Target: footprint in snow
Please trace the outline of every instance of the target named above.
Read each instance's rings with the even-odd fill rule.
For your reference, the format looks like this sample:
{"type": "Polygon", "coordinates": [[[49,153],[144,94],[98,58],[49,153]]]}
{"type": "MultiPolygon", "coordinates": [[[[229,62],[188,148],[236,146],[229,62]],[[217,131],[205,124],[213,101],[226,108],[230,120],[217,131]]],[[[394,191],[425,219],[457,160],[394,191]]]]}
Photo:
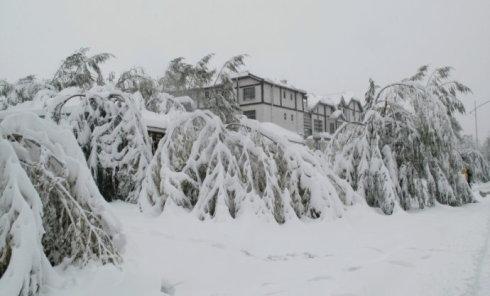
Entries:
{"type": "Polygon", "coordinates": [[[365,248],[370,249],[382,254],[386,253],[382,250],[378,248],[374,247],[367,247],[365,248]]]}
{"type": "Polygon", "coordinates": [[[321,281],[326,280],[332,279],[332,277],[330,276],[318,276],[308,279],[309,282],[321,281]]]}
{"type": "Polygon", "coordinates": [[[361,266],[353,266],[348,268],[347,267],[347,271],[352,272],[358,270],[362,268],[361,266]]]}
{"type": "Polygon", "coordinates": [[[414,265],[410,263],[404,261],[394,260],[389,260],[391,261],[387,261],[392,264],[401,266],[406,267],[413,267],[414,265]]]}
{"type": "Polygon", "coordinates": [[[220,249],[225,249],[225,246],[223,244],[219,243],[215,243],[210,246],[220,249]]]}

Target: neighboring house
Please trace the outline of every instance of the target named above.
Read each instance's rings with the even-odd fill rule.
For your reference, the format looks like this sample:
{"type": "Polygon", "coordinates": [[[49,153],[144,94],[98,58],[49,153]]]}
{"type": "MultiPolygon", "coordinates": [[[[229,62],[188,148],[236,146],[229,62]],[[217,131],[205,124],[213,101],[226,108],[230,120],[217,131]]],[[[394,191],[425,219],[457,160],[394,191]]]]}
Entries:
{"type": "Polygon", "coordinates": [[[309,116],[305,116],[310,119],[310,123],[305,123],[305,127],[311,126],[311,129],[305,129],[305,135],[308,136],[312,135],[333,134],[343,122],[360,122],[362,118],[363,107],[360,101],[352,96],[346,100],[347,95],[342,95],[338,97],[318,97],[310,93],[308,96],[310,106],[309,111],[309,116]]]}
{"type": "MultiPolygon", "coordinates": [[[[244,115],[251,119],[255,119],[262,122],[271,122],[289,130],[304,136],[304,131],[305,115],[307,112],[307,102],[306,91],[297,88],[289,84],[285,81],[276,81],[258,76],[248,72],[243,72],[232,76],[236,96],[241,110],[244,115]]],[[[207,99],[211,94],[214,87],[207,87],[201,90],[197,89],[188,91],[186,95],[197,99],[197,105],[199,109],[204,107],[203,101],[207,99]]]]}
{"type": "Polygon", "coordinates": [[[343,96],[342,96],[340,101],[337,107],[340,110],[342,110],[343,115],[346,121],[351,122],[360,122],[362,116],[363,108],[360,101],[352,97],[347,101],[345,100],[343,96]]]}

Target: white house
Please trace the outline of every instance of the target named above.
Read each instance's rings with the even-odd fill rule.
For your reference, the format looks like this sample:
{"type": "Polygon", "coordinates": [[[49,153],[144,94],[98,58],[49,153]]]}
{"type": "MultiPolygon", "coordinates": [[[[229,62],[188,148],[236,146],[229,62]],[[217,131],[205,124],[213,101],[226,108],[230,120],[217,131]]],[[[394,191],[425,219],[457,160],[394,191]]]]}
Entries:
{"type": "MultiPolygon", "coordinates": [[[[305,131],[304,125],[305,121],[305,114],[308,112],[307,107],[307,92],[291,85],[284,81],[277,81],[255,75],[249,72],[242,72],[231,77],[234,84],[234,88],[238,103],[243,114],[249,118],[264,122],[270,122],[303,136],[305,131]]],[[[198,108],[204,107],[203,101],[210,95],[213,87],[208,87],[203,90],[190,90],[185,93],[193,98],[197,98],[198,108]]]]}
{"type": "Polygon", "coordinates": [[[304,118],[307,111],[307,101],[306,92],[289,84],[285,81],[277,81],[257,76],[248,72],[244,72],[233,77],[235,85],[238,102],[243,113],[249,118],[264,122],[271,122],[301,135],[304,135],[304,118]]]}

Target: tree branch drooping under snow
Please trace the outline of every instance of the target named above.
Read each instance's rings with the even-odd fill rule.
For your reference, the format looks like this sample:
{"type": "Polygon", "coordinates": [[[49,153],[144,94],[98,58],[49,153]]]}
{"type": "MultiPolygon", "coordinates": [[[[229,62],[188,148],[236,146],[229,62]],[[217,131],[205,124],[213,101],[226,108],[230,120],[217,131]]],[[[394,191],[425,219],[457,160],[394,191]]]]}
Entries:
{"type": "MultiPolygon", "coordinates": [[[[144,173],[151,159],[151,151],[147,132],[141,118],[141,114],[130,94],[124,93],[109,86],[95,87],[85,93],[80,94],[80,104],[70,112],[63,122],[72,127],[76,137],[86,157],[89,167],[101,193],[108,201],[117,199],[135,202],[140,191],[142,181],[144,177],[144,173]]],[[[77,94],[69,93],[60,94],[56,99],[53,110],[54,119],[60,119],[64,104],[77,94]]]]}
{"type": "Polygon", "coordinates": [[[352,205],[357,197],[348,184],[331,174],[319,165],[319,160],[305,147],[290,143],[286,139],[269,135],[265,136],[246,121],[226,128],[220,118],[208,111],[197,111],[190,113],[181,113],[171,121],[147,172],[139,200],[139,204],[144,211],[160,214],[169,203],[189,210],[201,219],[235,217],[250,214],[269,217],[280,223],[297,218],[337,217],[342,215],[345,205],[352,205]]]}
{"type": "MultiPolygon", "coordinates": [[[[92,260],[108,263],[120,262],[119,250],[124,242],[118,222],[107,209],[106,203],[100,194],[91,176],[82,152],[71,132],[60,127],[47,120],[41,119],[32,113],[17,113],[7,117],[0,123],[0,131],[7,140],[2,140],[3,146],[8,146],[11,152],[18,160],[22,168],[5,171],[28,177],[19,189],[24,199],[29,198],[28,204],[35,216],[35,220],[28,221],[21,227],[37,227],[40,241],[30,245],[53,265],[70,262],[82,265],[92,260]],[[35,197],[40,198],[36,203],[35,197]],[[21,169],[22,174],[16,172],[21,169]],[[23,184],[29,181],[28,186],[23,184]]],[[[8,216],[2,216],[4,223],[12,223],[8,216]]],[[[28,213],[28,209],[24,209],[18,213],[28,213]]],[[[24,273],[20,270],[19,277],[24,273]]],[[[3,201],[9,199],[8,195],[3,201]]],[[[11,260],[10,264],[16,264],[11,260]]]]}
{"type": "Polygon", "coordinates": [[[18,158],[8,141],[2,138],[0,129],[0,295],[32,295],[37,293],[40,289],[52,276],[53,271],[43,251],[41,241],[44,231],[42,223],[42,201],[22,167],[18,158]]]}
{"type": "Polygon", "coordinates": [[[371,82],[370,90],[366,93],[367,101],[374,103],[366,113],[364,119],[364,126],[343,125],[335,135],[331,143],[329,158],[336,172],[350,183],[355,190],[365,197],[369,205],[381,208],[385,214],[391,214],[396,205],[400,205],[403,209],[415,209],[434,205],[435,201],[455,206],[474,201],[471,191],[462,174],[464,162],[457,149],[458,139],[454,127],[452,113],[462,109],[457,93],[465,93],[470,90],[458,82],[443,83],[448,76],[447,67],[435,70],[426,83],[422,81],[426,75],[427,67],[421,67],[417,74],[399,84],[395,84],[377,93],[378,100],[372,101],[376,86],[371,82]]]}

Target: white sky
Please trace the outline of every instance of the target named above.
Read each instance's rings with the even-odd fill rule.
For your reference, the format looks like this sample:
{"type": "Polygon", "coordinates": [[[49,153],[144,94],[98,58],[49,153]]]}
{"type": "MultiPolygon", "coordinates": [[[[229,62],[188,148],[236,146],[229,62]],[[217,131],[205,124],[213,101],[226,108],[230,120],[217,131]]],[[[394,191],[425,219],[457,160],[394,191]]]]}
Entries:
{"type": "MultiPolygon", "coordinates": [[[[118,72],[133,66],[142,66],[152,75],[162,74],[168,61],[182,55],[192,62],[210,52],[217,53],[217,62],[239,53],[249,53],[248,68],[260,75],[286,79],[296,86],[318,94],[324,94],[351,91],[364,94],[370,77],[380,84],[410,76],[421,64],[450,65],[456,68],[456,77],[472,88],[473,94],[465,99],[466,106],[472,106],[476,98],[480,103],[490,99],[490,0],[424,0],[398,1],[392,0],[326,1],[231,0],[215,1],[129,1],[125,0],[83,1],[38,1],[0,0],[0,78],[13,80],[32,73],[44,78],[52,75],[63,58],[82,46],[92,47],[93,51],[108,51],[118,57],[104,68],[118,72]]],[[[479,139],[490,136],[490,102],[479,111],[479,139]]],[[[473,116],[465,115],[461,119],[466,132],[474,134],[473,116]]]]}

